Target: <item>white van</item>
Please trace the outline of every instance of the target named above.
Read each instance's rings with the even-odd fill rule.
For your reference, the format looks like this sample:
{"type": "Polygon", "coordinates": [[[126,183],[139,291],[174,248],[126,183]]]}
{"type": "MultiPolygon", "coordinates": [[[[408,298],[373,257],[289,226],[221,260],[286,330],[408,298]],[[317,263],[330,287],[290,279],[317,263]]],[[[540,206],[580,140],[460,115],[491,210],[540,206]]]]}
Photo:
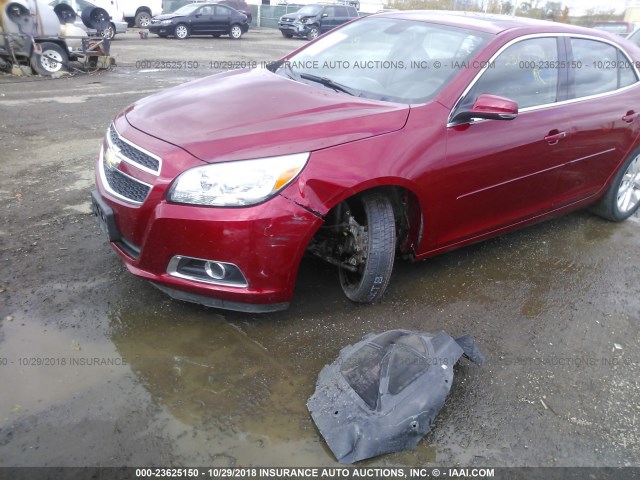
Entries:
{"type": "Polygon", "coordinates": [[[113,3],[119,11],[120,10],[124,13],[124,17],[130,26],[134,26],[142,28],[148,28],[152,16],[161,15],[163,10],[163,4],[162,0],[102,0],[113,3]]]}

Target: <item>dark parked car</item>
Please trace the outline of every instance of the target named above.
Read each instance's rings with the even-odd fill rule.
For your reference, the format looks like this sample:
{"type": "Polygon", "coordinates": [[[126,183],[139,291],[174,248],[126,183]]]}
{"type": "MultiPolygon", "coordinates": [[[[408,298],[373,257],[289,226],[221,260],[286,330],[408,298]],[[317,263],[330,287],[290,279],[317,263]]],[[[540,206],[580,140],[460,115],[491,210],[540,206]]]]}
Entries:
{"type": "Polygon", "coordinates": [[[608,220],[622,221],[635,213],[640,203],[640,48],[599,30],[513,17],[466,13],[394,12],[362,17],[296,50],[266,69],[236,70],[194,81],[138,101],[114,117],[96,161],[97,189],[92,195],[94,213],[128,269],[175,298],[216,307],[249,311],[272,311],[286,308],[292,297],[300,263],[306,251],[336,266],[345,296],[356,302],[378,301],[388,285],[396,255],[420,260],[586,206],[608,220]]]}
{"type": "Polygon", "coordinates": [[[192,35],[211,35],[215,37],[227,35],[234,39],[238,39],[250,29],[247,16],[226,5],[197,3],[183,6],[173,13],[160,15],[152,18],[149,27],[149,32],[156,34],[161,37],[174,36],[179,39],[185,39],[192,35]]]}
{"type": "Polygon", "coordinates": [[[294,13],[286,14],[279,19],[279,28],[283,36],[290,38],[294,36],[306,38],[312,40],[324,33],[353,19],[358,17],[357,11],[353,6],[339,5],[310,4],[306,6],[294,13]]]}
{"type": "Polygon", "coordinates": [[[615,21],[606,21],[602,22],[594,23],[593,28],[609,32],[620,36],[625,37],[635,30],[636,26],[633,22],[615,21]]]}

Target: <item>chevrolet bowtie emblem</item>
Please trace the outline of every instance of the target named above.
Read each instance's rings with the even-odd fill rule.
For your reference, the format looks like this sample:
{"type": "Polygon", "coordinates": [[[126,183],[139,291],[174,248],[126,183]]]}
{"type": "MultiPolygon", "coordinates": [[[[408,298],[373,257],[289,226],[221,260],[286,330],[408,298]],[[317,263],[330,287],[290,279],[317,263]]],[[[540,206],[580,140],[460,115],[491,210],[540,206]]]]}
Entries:
{"type": "Polygon", "coordinates": [[[105,151],[104,158],[105,166],[109,169],[117,169],[121,161],[121,160],[117,154],[112,148],[107,148],[105,151]]]}

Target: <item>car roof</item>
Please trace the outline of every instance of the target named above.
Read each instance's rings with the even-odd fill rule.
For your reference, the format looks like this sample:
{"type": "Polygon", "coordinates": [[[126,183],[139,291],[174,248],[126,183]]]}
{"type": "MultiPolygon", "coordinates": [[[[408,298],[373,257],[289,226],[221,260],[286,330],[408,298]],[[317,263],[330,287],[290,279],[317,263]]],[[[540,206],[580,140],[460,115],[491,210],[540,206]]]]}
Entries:
{"type": "Polygon", "coordinates": [[[547,32],[552,33],[563,32],[596,36],[611,39],[611,36],[589,28],[542,20],[520,17],[476,12],[454,11],[422,10],[408,10],[403,11],[379,13],[374,15],[403,19],[437,23],[458,27],[463,27],[496,35],[507,30],[521,30],[525,33],[547,32]]]}

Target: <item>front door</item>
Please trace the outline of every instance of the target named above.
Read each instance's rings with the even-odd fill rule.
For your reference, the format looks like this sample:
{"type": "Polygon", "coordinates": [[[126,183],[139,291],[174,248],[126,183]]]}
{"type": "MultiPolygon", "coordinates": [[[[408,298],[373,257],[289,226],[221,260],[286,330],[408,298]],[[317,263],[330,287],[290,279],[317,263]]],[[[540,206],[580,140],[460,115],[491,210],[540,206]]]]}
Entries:
{"type": "Polygon", "coordinates": [[[438,220],[438,244],[443,245],[465,240],[535,216],[552,208],[561,168],[570,158],[568,139],[572,118],[570,110],[557,103],[563,94],[564,82],[560,82],[562,70],[545,66],[557,67],[560,41],[554,36],[520,40],[507,47],[483,73],[456,107],[456,111],[468,110],[479,95],[484,93],[502,96],[518,102],[520,112],[515,120],[483,120],[456,126],[452,125],[447,129],[447,178],[443,178],[447,198],[441,199],[447,204],[447,215],[438,220]]]}

